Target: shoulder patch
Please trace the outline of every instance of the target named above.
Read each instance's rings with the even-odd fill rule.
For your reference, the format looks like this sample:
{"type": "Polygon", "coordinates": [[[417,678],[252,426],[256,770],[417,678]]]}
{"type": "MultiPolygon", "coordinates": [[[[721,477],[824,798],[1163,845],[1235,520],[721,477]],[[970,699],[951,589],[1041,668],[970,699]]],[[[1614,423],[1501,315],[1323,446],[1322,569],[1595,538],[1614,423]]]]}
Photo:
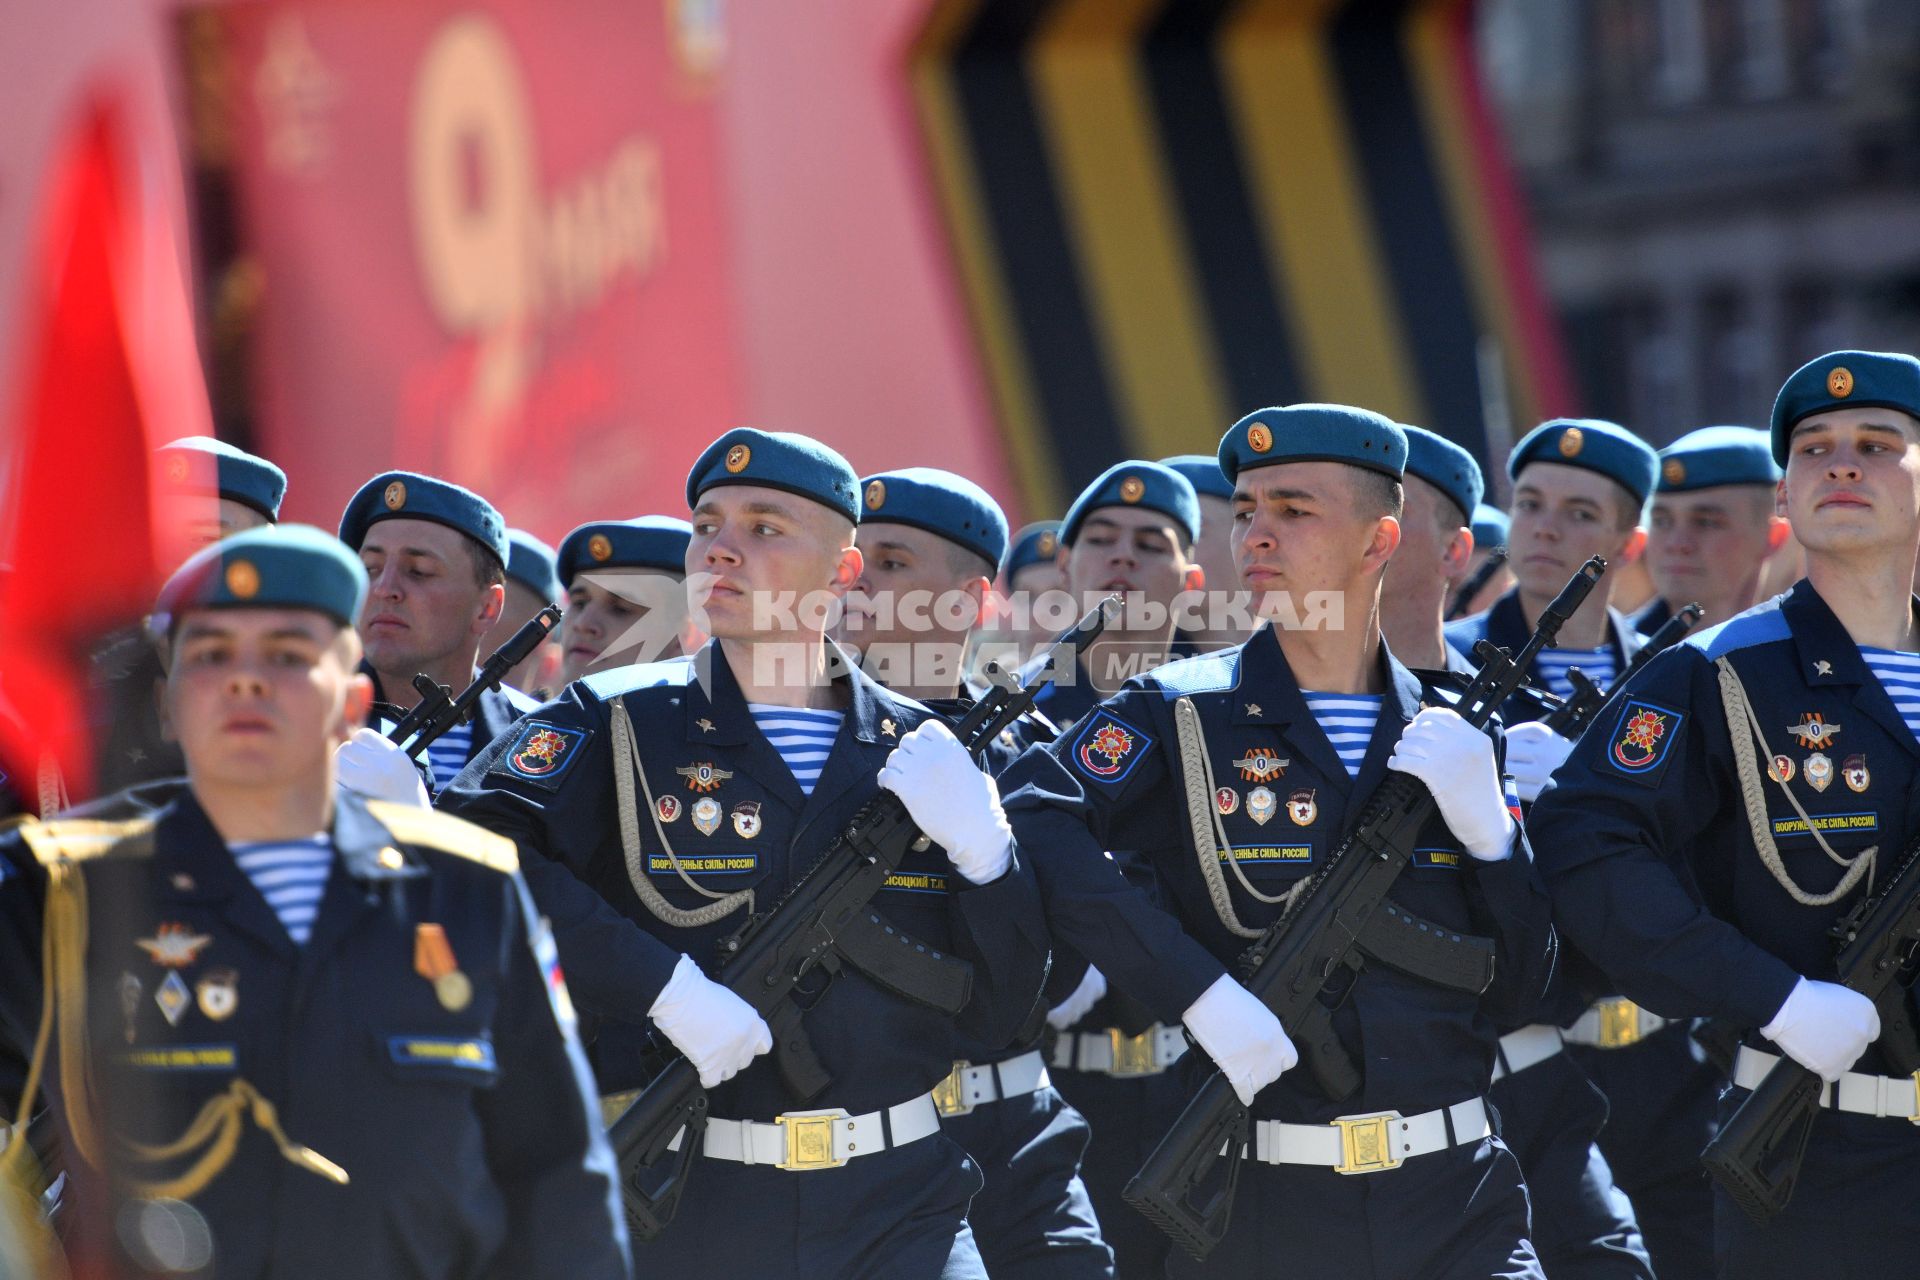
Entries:
{"type": "Polygon", "coordinates": [[[1069,750],[1074,765],[1085,775],[1103,783],[1116,784],[1124,780],[1153,745],[1152,738],[1108,711],[1101,709],[1087,716],[1081,724],[1069,750]]]}
{"type": "Polygon", "coordinates": [[[1650,785],[1656,785],[1686,720],[1686,714],[1640,698],[1627,698],[1621,708],[1606,747],[1605,763],[1616,772],[1650,785]]]}
{"type": "Polygon", "coordinates": [[[490,771],[538,784],[550,790],[555,789],[559,780],[572,768],[592,734],[591,730],[538,719],[522,721],[511,744],[498,759],[490,771]]]}
{"type": "Polygon", "coordinates": [[[111,854],[132,857],[149,856],[152,852],[152,833],[157,821],[152,816],[121,821],[71,819],[48,822],[29,821],[20,825],[19,832],[41,865],[49,866],[61,861],[79,862],[98,859],[111,854]]]}
{"type": "Polygon", "coordinates": [[[517,848],[513,841],[459,818],[438,811],[382,801],[367,800],[367,812],[399,842],[427,847],[480,863],[496,871],[510,873],[518,870],[517,848]]]}

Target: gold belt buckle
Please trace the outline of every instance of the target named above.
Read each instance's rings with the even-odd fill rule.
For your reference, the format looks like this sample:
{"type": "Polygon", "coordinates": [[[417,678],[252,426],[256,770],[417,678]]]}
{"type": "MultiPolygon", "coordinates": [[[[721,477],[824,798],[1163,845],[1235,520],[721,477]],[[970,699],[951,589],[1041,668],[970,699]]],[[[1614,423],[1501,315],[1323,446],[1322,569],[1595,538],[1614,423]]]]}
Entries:
{"type": "Polygon", "coordinates": [[[1392,1155],[1390,1123],[1398,1117],[1396,1113],[1337,1119],[1331,1122],[1341,1130],[1342,1161],[1334,1171],[1341,1174],[1360,1174],[1399,1168],[1403,1161],[1392,1155]]]}
{"type": "Polygon", "coordinates": [[[970,1114],[974,1109],[974,1104],[963,1088],[963,1075],[972,1065],[963,1059],[954,1062],[952,1071],[932,1088],[931,1096],[937,1111],[943,1118],[970,1114]]]}
{"type": "Polygon", "coordinates": [[[1158,1024],[1137,1036],[1125,1036],[1116,1028],[1107,1028],[1106,1033],[1109,1040],[1113,1064],[1109,1073],[1116,1078],[1130,1078],[1157,1074],[1162,1070],[1155,1053],[1158,1024]]]}
{"type": "Polygon", "coordinates": [[[1640,1006],[1623,997],[1617,997],[1598,1002],[1595,1006],[1599,1014],[1599,1026],[1598,1043],[1601,1048],[1612,1049],[1632,1046],[1641,1039],[1640,1006]]]}
{"type": "Polygon", "coordinates": [[[835,1159],[832,1153],[832,1124],[847,1117],[845,1111],[805,1115],[783,1115],[776,1117],[775,1123],[784,1128],[786,1159],[775,1167],[783,1170],[808,1171],[838,1167],[846,1163],[845,1159],[835,1159]]]}

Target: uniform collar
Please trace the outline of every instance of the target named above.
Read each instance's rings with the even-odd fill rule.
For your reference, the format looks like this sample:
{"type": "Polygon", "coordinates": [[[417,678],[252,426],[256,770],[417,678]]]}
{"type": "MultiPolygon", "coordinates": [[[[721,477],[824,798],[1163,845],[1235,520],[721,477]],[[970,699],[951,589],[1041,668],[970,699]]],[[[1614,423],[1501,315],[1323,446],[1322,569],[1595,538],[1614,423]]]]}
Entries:
{"type": "MultiPolygon", "coordinates": [[[[1920,755],[1920,745],[1866,661],[1858,646],[1811,582],[1803,578],[1784,597],[1779,606],[1794,641],[1799,673],[1810,688],[1851,687],[1854,705],[1912,754],[1920,755]]],[[[1909,606],[1920,610],[1920,600],[1909,606]]]]}
{"type": "MultiPolygon", "coordinates": [[[[1516,654],[1526,643],[1534,630],[1525,617],[1516,587],[1511,588],[1496,601],[1488,611],[1485,638],[1495,645],[1516,654]]],[[[1644,639],[1638,634],[1625,616],[1610,606],[1607,611],[1607,644],[1612,651],[1616,672],[1622,670],[1627,660],[1637,651],[1644,639]]]]}
{"type": "Polygon", "coordinates": [[[1383,688],[1380,712],[1359,774],[1353,778],[1313,716],[1270,623],[1259,628],[1241,647],[1241,677],[1232,691],[1231,721],[1237,725],[1270,726],[1311,760],[1317,772],[1339,791],[1366,794],[1374,787],[1405,726],[1420,709],[1421,685],[1417,677],[1393,656],[1382,636],[1379,657],[1383,688]]]}

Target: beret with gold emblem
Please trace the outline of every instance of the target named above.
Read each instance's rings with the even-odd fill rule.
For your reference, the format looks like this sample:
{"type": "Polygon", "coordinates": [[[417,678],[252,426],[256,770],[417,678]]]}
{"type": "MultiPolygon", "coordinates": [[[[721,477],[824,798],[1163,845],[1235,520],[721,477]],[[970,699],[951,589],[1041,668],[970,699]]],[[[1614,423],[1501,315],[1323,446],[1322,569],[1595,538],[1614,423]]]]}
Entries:
{"type": "Polygon", "coordinates": [[[1198,539],[1200,523],[1198,502],[1193,485],[1181,473],[1156,462],[1130,460],[1114,465],[1086,487],[1070,507],[1063,522],[1060,537],[1064,544],[1073,545],[1084,521],[1092,512],[1104,508],[1139,508],[1155,511],[1173,518],[1185,530],[1189,544],[1198,539]]]}
{"type": "Polygon", "coordinates": [[[1774,403],[1771,418],[1771,443],[1773,460],[1784,468],[1787,461],[1789,439],[1794,426],[1814,414],[1836,409],[1866,407],[1892,408],[1920,419],[1920,360],[1909,354],[1856,351],[1841,351],[1826,354],[1796,370],[1784,383],[1774,403]]]}
{"type": "Polygon", "coordinates": [[[639,568],[683,574],[692,530],[688,521],[670,516],[649,515],[630,520],[589,522],[576,528],[562,541],[556,563],[563,590],[571,586],[577,573],[614,568],[639,568]]]}
{"type": "Polygon", "coordinates": [[[1773,460],[1768,432],[1736,425],[1708,426],[1688,433],[1660,451],[1661,469],[1656,492],[1675,493],[1728,485],[1775,485],[1782,473],[1773,460]]]}
{"type": "Polygon", "coordinates": [[[1058,550],[1061,522],[1051,520],[1031,523],[1023,527],[1012,536],[1003,571],[1009,579],[1025,568],[1037,564],[1054,562],[1058,550]]]}
{"type": "Polygon", "coordinates": [[[494,555],[504,569],[511,555],[506,528],[500,512],[483,497],[457,484],[413,472],[391,471],[376,476],[363,485],[348,504],[341,521],[339,537],[348,547],[358,551],[372,525],[390,519],[416,519],[440,524],[464,534],[494,555]]]}
{"type": "Polygon", "coordinates": [[[241,608],[290,608],[317,611],[342,626],[353,626],[368,589],[367,575],[356,554],[332,536],[308,524],[266,525],[235,534],[196,552],[169,579],[160,592],[150,624],[158,634],[170,634],[186,612],[202,609],[241,608]]]}
{"type": "Polygon", "coordinates": [[[1161,459],[1161,463],[1185,476],[1193,486],[1197,495],[1231,499],[1234,487],[1221,470],[1218,459],[1212,455],[1188,454],[1161,459]]]}
{"type": "Polygon", "coordinates": [[[1483,502],[1471,512],[1471,527],[1476,550],[1488,549],[1507,545],[1510,534],[1510,522],[1506,513],[1483,502]]]}
{"type": "Polygon", "coordinates": [[[708,446],[695,463],[688,476],[686,493],[689,509],[697,507],[701,495],[711,488],[724,485],[752,485],[784,490],[823,505],[856,523],[860,520],[860,494],[857,474],[842,455],[819,441],[797,433],[770,432],[744,427],[732,429],[708,446]]]}
{"type": "Polygon", "coordinates": [[[1477,461],[1465,448],[1431,430],[1417,426],[1401,424],[1407,439],[1406,474],[1420,479],[1436,487],[1465,515],[1470,517],[1479,505],[1484,494],[1484,477],[1477,461]]]}
{"type": "Polygon", "coordinates": [[[1223,437],[1217,451],[1220,469],[1230,482],[1236,482],[1241,471],[1262,466],[1312,461],[1334,461],[1382,472],[1397,480],[1403,477],[1408,456],[1405,432],[1388,418],[1368,410],[1344,405],[1306,403],[1255,410],[1234,424],[1223,437]]]}
{"type": "Polygon", "coordinates": [[[163,486],[180,492],[214,493],[220,498],[236,501],[262,514],[269,521],[277,520],[288,482],[282,469],[270,461],[213,438],[196,436],[174,440],[156,450],[163,486]]]}
{"type": "Polygon", "coordinates": [[[525,530],[508,529],[509,554],[506,566],[507,579],[520,583],[541,599],[551,602],[558,600],[562,594],[556,574],[554,549],[544,542],[525,530]]]}
{"type": "Polygon", "coordinates": [[[1612,479],[1644,504],[1653,489],[1660,462],[1654,449],[1633,432],[1618,424],[1606,420],[1558,418],[1540,424],[1522,438],[1507,457],[1508,476],[1516,481],[1523,468],[1534,462],[1562,464],[1588,470],[1612,479]]]}
{"type": "Polygon", "coordinates": [[[1007,551],[1008,525],[1001,507],[982,487],[955,473],[933,468],[909,468],[870,475],[862,480],[862,522],[886,522],[912,526],[940,536],[989,562],[996,572],[1007,551]]]}

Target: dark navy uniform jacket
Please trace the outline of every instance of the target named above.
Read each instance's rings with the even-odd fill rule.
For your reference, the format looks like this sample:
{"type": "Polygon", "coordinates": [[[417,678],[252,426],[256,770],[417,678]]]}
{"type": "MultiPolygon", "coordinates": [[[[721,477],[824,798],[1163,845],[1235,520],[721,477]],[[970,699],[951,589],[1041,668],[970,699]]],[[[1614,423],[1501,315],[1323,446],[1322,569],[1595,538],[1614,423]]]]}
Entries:
{"type": "MultiPolygon", "coordinates": [[[[1163,1022],[1174,1023],[1249,945],[1220,924],[1196,862],[1176,751],[1174,701],[1191,696],[1204,728],[1216,788],[1232,788],[1238,801],[1222,820],[1249,879],[1270,896],[1321,868],[1386,774],[1386,759],[1424,698],[1443,704],[1446,695],[1423,684],[1382,647],[1383,708],[1359,775],[1352,780],[1304,702],[1272,630],[1264,627],[1240,647],[1178,661],[1134,679],[1050,747],[1029,751],[1002,780],[1018,842],[1035,854],[1056,934],[1102,969],[1114,986],[1144,1001],[1163,1022]],[[1134,854],[1154,875],[1171,913],[1119,873],[1105,851],[1134,854]],[[1262,748],[1286,762],[1278,776],[1255,784],[1234,764],[1262,748]],[[1245,802],[1255,785],[1265,785],[1278,801],[1263,824],[1245,802]]],[[[1322,1094],[1305,1068],[1289,1072],[1256,1099],[1255,1114],[1311,1123],[1370,1109],[1427,1110],[1485,1093],[1494,1059],[1494,1031],[1489,1009],[1511,1017],[1528,1009],[1547,979],[1554,949],[1547,899],[1520,834],[1510,860],[1486,865],[1472,860],[1437,815],[1421,832],[1415,864],[1396,883],[1391,899],[1441,926],[1493,937],[1498,949],[1496,984],[1484,997],[1450,991],[1376,967],[1332,978],[1328,995],[1339,1036],[1362,1069],[1364,1085],[1356,1097],[1338,1103],[1322,1094]]],[[[1229,892],[1242,924],[1258,929],[1275,919],[1279,909],[1248,897],[1229,872],[1229,892]]]]}
{"type": "MultiPolygon", "coordinates": [[[[803,796],[788,766],[756,726],[729,665],[711,643],[694,658],[623,668],[576,682],[482,752],[440,798],[442,807],[504,834],[552,861],[531,888],[554,924],[573,989],[583,1005],[619,1020],[602,1026],[593,1054],[605,1091],[637,1087],[645,1079],[639,1054],[648,1012],[682,952],[717,974],[718,943],[743,923],[744,911],[702,928],[680,929],[655,919],[633,889],[617,826],[610,716],[612,700],[625,702],[656,806],[675,816],[661,824],[690,877],[715,892],[753,889],[755,911],[771,910],[878,789],[875,778],[902,736],[934,713],[883,688],[843,660],[838,665],[848,703],[838,737],[811,796],[803,796]],[[711,831],[695,825],[705,800],[717,806],[711,831]]],[[[1007,1043],[1033,1006],[1045,973],[1047,942],[1036,883],[1023,858],[991,885],[974,886],[953,870],[942,848],[910,854],[898,882],[875,898],[882,915],[914,938],[973,964],[973,999],[957,1022],[962,1031],[991,1043],[1007,1043]]],[[[804,984],[805,1026],[835,1083],[812,1105],[865,1113],[923,1093],[950,1071],[955,1019],[886,991],[850,968],[830,984],[819,970],[804,984]]],[[[771,1054],[712,1092],[715,1115],[764,1120],[794,1107],[771,1054]]],[[[649,881],[676,908],[695,908],[709,902],[679,881],[645,812],[639,823],[649,881]]],[[[636,805],[647,804],[636,780],[636,805]]]]}
{"type": "Polygon", "coordinates": [[[1629,622],[1640,635],[1650,637],[1673,616],[1673,611],[1669,603],[1664,597],[1657,596],[1627,617],[1629,622]]]}
{"type": "MultiPolygon", "coordinates": [[[[230,1163],[192,1199],[211,1225],[222,1280],[264,1277],[624,1277],[628,1272],[615,1176],[553,955],[504,841],[425,810],[343,804],[334,823],[335,863],[308,943],[296,946],[189,792],[155,812],[120,825],[65,821],[31,830],[33,841],[88,828],[113,832],[112,849],[79,862],[88,896],[86,1020],[105,1121],[124,1137],[153,1144],[179,1138],[204,1104],[243,1078],[276,1107],[284,1133],[347,1171],[344,1187],[288,1162],[250,1117],[230,1163]],[[472,995],[462,1008],[448,1008],[416,968],[416,925],[439,924],[472,995]]],[[[46,874],[18,831],[0,845],[0,1038],[30,1049],[41,1015],[41,944],[46,874]]],[[[138,1170],[141,1177],[178,1176],[179,1163],[138,1170]]],[[[47,1089],[64,1114],[52,1063],[47,1089]]]]}
{"type": "MultiPolygon", "coordinates": [[[[1589,730],[1533,809],[1528,821],[1564,932],[1637,1002],[1666,1017],[1723,1016],[1754,1029],[1772,1020],[1800,975],[1831,980],[1835,953],[1825,930],[1864,894],[1864,884],[1829,907],[1797,903],[1760,861],[1744,811],[1733,752],[1748,751],[1764,773],[1768,766],[1748,733],[1730,737],[1714,661],[1729,659],[1796,798],[1842,858],[1878,844],[1882,882],[1920,825],[1920,747],[1848,634],[1809,582],[1802,580],[1788,592],[1655,657],[1589,730]],[[1805,765],[1816,752],[1829,758],[1825,787],[1813,785],[1805,765]],[[1794,731],[1817,716],[1825,728],[1810,738],[1794,731]]],[[[1825,894],[1843,874],[1820,850],[1776,781],[1764,779],[1768,820],[1786,870],[1807,893],[1825,894]]],[[[1883,1073],[1888,1069],[1871,1047],[1856,1070],[1883,1073]]]]}

